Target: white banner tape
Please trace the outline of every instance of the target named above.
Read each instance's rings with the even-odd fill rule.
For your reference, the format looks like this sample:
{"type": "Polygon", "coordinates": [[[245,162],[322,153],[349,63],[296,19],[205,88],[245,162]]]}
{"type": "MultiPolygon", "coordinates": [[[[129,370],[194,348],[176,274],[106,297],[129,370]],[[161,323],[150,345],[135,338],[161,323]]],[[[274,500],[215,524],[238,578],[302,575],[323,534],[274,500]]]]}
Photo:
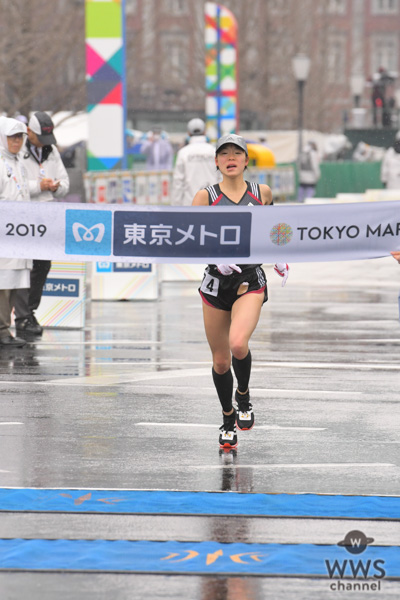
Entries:
{"type": "Polygon", "coordinates": [[[400,202],[389,202],[318,205],[294,205],[259,207],[189,207],[141,206],[24,202],[0,202],[1,217],[0,230],[0,257],[10,257],[59,260],[161,263],[232,263],[315,262],[366,259],[386,256],[393,250],[400,250],[400,202]]]}

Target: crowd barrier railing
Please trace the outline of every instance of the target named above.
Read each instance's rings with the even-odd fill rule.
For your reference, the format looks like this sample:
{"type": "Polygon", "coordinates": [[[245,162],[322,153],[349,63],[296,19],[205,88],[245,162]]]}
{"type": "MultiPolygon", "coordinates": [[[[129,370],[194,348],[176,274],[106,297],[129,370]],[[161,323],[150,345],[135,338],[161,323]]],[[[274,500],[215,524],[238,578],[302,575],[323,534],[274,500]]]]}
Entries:
{"type": "MultiPolygon", "coordinates": [[[[142,205],[168,205],[173,204],[171,196],[173,171],[106,171],[94,171],[85,173],[85,186],[87,203],[128,203],[142,205]]],[[[245,178],[251,181],[270,186],[274,197],[283,200],[296,194],[296,177],[294,165],[273,167],[275,168],[261,168],[251,167],[246,171],[245,178]]]]}

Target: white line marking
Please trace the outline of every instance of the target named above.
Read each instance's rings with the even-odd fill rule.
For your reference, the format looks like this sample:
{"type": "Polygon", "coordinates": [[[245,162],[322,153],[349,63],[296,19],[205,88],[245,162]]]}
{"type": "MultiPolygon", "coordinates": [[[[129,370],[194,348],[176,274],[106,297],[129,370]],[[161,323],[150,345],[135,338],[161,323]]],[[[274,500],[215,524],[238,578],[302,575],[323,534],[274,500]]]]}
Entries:
{"type": "MultiPolygon", "coordinates": [[[[261,388],[251,387],[250,390],[251,396],[263,396],[267,393],[271,393],[276,397],[291,395],[305,395],[310,396],[314,395],[318,396],[325,395],[351,396],[352,398],[355,396],[363,396],[366,392],[348,391],[319,390],[299,389],[289,389],[281,388],[277,389],[273,388],[261,388]]],[[[141,384],[141,389],[149,388],[152,389],[166,389],[165,385],[159,384],[151,385],[153,384],[141,384]]],[[[194,390],[193,386],[179,386],[178,390],[194,390]]],[[[202,387],[202,391],[206,392],[215,391],[214,387],[202,387]]]]}
{"type": "Polygon", "coordinates": [[[24,425],[24,423],[20,422],[0,422],[0,426],[3,425],[24,425]]]}
{"type": "MultiPolygon", "coordinates": [[[[154,381],[162,381],[176,378],[180,379],[185,378],[209,376],[209,367],[205,368],[191,369],[182,369],[176,370],[151,372],[134,375],[121,373],[114,375],[102,375],[83,377],[74,377],[45,381],[32,381],[26,382],[4,381],[0,381],[0,385],[9,384],[48,385],[89,386],[104,387],[119,384],[126,384],[149,380],[154,381]]],[[[258,366],[267,366],[277,368],[323,369],[328,370],[334,369],[353,370],[377,370],[400,371],[400,364],[360,363],[314,363],[268,362],[258,362],[258,366]]],[[[156,363],[158,367],[168,364],[165,362],[159,362],[155,361],[154,363],[136,363],[142,368],[156,363]]],[[[115,367],[114,363],[106,364],[105,362],[104,366],[115,367]]],[[[120,363],[126,366],[128,363],[120,363]]]]}
{"type": "MultiPolygon", "coordinates": [[[[117,374],[103,375],[83,377],[79,377],[55,380],[36,382],[23,382],[30,384],[34,383],[42,385],[70,385],[107,386],[118,384],[134,383],[136,382],[150,380],[152,381],[179,378],[184,378],[198,376],[210,375],[210,368],[205,369],[184,369],[159,372],[151,372],[134,375],[121,373],[117,374]]],[[[2,380],[0,383],[7,383],[2,380]]],[[[114,366],[111,362],[110,367],[114,366]]],[[[10,384],[16,382],[7,382],[10,384]]]]}
{"type": "Polygon", "coordinates": [[[400,365],[395,363],[391,364],[387,363],[353,363],[309,362],[310,363],[302,362],[255,362],[255,365],[260,366],[268,366],[280,368],[293,368],[316,369],[316,368],[323,369],[340,369],[347,370],[356,369],[365,370],[400,370],[400,365]]]}
{"type": "MultiPolygon", "coordinates": [[[[41,347],[56,346],[97,346],[95,347],[127,345],[133,346],[152,345],[161,345],[165,343],[163,341],[151,340],[114,339],[107,340],[105,339],[98,340],[80,341],[66,341],[46,340],[38,341],[36,345],[41,347]]],[[[400,338],[352,338],[351,342],[376,343],[382,342],[387,343],[400,343],[400,338]]],[[[265,342],[259,341],[253,341],[253,346],[263,346],[265,342]]],[[[336,343],[341,343],[340,340],[336,343]]],[[[334,343],[337,340],[333,340],[334,343]]]]}
{"type": "Polygon", "coordinates": [[[106,347],[124,345],[138,346],[147,345],[160,345],[165,343],[161,341],[149,340],[134,340],[114,339],[106,340],[102,339],[97,341],[96,340],[84,341],[66,341],[62,342],[54,341],[46,340],[48,341],[40,341],[36,344],[42,348],[48,346],[61,346],[65,347],[72,346],[87,346],[106,347]]]}
{"type": "Polygon", "coordinates": [[[151,366],[151,367],[158,366],[172,366],[191,365],[189,366],[198,365],[204,366],[210,364],[209,361],[197,361],[173,360],[165,361],[167,360],[160,361],[158,360],[136,359],[120,361],[111,360],[108,356],[103,359],[99,358],[90,362],[90,365],[112,366],[119,365],[130,365],[151,366]]]}
{"type": "Polygon", "coordinates": [[[369,339],[362,338],[358,339],[352,339],[351,342],[354,343],[358,342],[367,343],[378,343],[382,342],[387,343],[400,343],[400,339],[379,338],[371,338],[369,339]]]}
{"type": "MultiPolygon", "coordinates": [[[[209,376],[209,368],[206,369],[186,370],[185,369],[167,372],[150,372],[146,374],[131,376],[120,374],[116,376],[105,376],[81,377],[58,380],[54,380],[39,382],[25,382],[28,383],[40,383],[48,385],[85,385],[108,386],[113,383],[134,383],[149,380],[164,380],[177,378],[178,379],[190,377],[200,377],[209,376]]],[[[392,367],[365,367],[365,369],[372,370],[376,369],[389,370],[400,370],[400,365],[392,367]]],[[[305,365],[300,368],[310,368],[314,369],[313,365],[305,365]]],[[[330,368],[329,364],[325,364],[323,368],[329,370],[330,368]]],[[[282,367],[286,368],[290,365],[275,365],[278,367],[282,367]]],[[[16,383],[11,381],[10,383],[16,383]]]]}
{"type": "MultiPolygon", "coordinates": [[[[176,488],[164,489],[166,488],[106,488],[76,487],[72,486],[66,487],[38,487],[32,486],[28,487],[14,486],[6,485],[8,486],[0,486],[0,489],[7,490],[11,489],[20,490],[35,490],[63,491],[67,490],[84,491],[129,492],[157,492],[159,491],[193,493],[198,493],[200,490],[184,490],[176,488]]],[[[323,497],[328,496],[336,496],[338,495],[351,498],[353,497],[372,498],[382,497],[399,498],[397,494],[386,494],[382,493],[372,494],[343,493],[342,491],[330,492],[299,491],[295,492],[284,493],[290,496],[305,496],[314,495],[323,497]]],[[[211,493],[226,494],[239,493],[242,495],[247,495],[262,494],[268,496],[280,496],[283,492],[246,492],[246,493],[223,490],[209,490],[206,489],[201,491],[201,493],[211,493]]]]}
{"type": "MultiPolygon", "coordinates": [[[[181,465],[180,468],[193,470],[194,469],[216,469],[214,470],[229,468],[248,468],[255,469],[284,468],[282,469],[291,468],[300,469],[304,468],[308,469],[341,468],[349,468],[396,467],[396,465],[389,463],[303,463],[305,464],[297,463],[284,463],[280,464],[237,464],[215,465],[181,465]]],[[[162,467],[168,469],[177,468],[171,466],[166,465],[162,467]]]]}
{"type": "MultiPolygon", "coordinates": [[[[213,424],[186,423],[165,423],[153,422],[155,423],[147,422],[139,422],[134,424],[137,426],[147,426],[152,427],[156,426],[165,427],[173,427],[214,428],[219,428],[219,425],[213,424]]],[[[323,431],[327,429],[325,428],[299,427],[289,427],[274,425],[266,425],[262,426],[256,426],[257,429],[272,430],[294,430],[317,431],[323,431]]]]}

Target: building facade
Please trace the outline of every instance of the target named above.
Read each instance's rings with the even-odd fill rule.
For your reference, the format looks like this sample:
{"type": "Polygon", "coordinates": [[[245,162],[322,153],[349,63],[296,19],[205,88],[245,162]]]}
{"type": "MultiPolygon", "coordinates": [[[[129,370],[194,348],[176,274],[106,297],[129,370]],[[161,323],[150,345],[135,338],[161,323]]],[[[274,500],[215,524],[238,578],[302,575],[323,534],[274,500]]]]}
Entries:
{"type": "MultiPolygon", "coordinates": [[[[224,0],[223,4],[233,12],[238,22],[239,36],[239,100],[241,129],[296,129],[298,114],[298,91],[291,64],[293,56],[300,51],[311,58],[310,74],[305,86],[304,127],[324,131],[339,131],[349,122],[354,104],[351,82],[353,76],[364,77],[365,86],[360,96],[360,106],[366,108],[366,125],[371,122],[371,80],[382,66],[397,76],[400,51],[400,0],[290,0],[253,0],[252,4],[238,0],[224,0]]],[[[155,122],[161,122],[167,129],[180,130],[191,116],[204,115],[204,2],[197,0],[126,0],[127,16],[127,64],[129,117],[134,127],[145,128],[155,122]]],[[[396,84],[389,93],[394,94],[396,84]]]]}
{"type": "MultiPolygon", "coordinates": [[[[233,12],[238,23],[239,89],[240,129],[293,129],[297,127],[298,111],[298,90],[292,69],[292,58],[299,52],[307,54],[311,60],[310,74],[305,86],[304,109],[304,127],[325,132],[340,131],[350,123],[355,100],[351,85],[353,78],[363,79],[366,84],[357,98],[358,104],[366,109],[366,125],[372,124],[371,96],[374,82],[383,68],[393,76],[386,90],[395,114],[400,103],[398,92],[400,81],[397,77],[400,61],[400,0],[251,0],[223,0],[223,4],[233,12]]],[[[126,18],[126,55],[128,118],[133,128],[145,130],[158,123],[169,131],[184,131],[187,121],[194,116],[204,116],[205,103],[204,0],[125,0],[126,18]]],[[[48,110],[85,110],[85,0],[55,0],[52,11],[48,11],[48,0],[36,0],[34,9],[31,0],[0,0],[4,20],[0,22],[0,109],[6,112],[35,110],[39,107],[48,110]]]]}
{"type": "Polygon", "coordinates": [[[169,130],[180,130],[182,121],[204,113],[205,98],[204,85],[204,4],[195,0],[126,0],[127,87],[128,107],[128,117],[133,127],[146,130],[159,123],[169,130]]]}

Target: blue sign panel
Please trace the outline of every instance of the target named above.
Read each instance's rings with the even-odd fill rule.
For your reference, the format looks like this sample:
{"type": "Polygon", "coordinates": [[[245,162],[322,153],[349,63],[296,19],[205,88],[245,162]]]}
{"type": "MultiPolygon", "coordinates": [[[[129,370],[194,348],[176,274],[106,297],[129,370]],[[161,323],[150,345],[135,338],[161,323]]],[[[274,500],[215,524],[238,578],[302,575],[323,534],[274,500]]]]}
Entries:
{"type": "Polygon", "coordinates": [[[133,202],[134,192],[134,188],[133,190],[134,183],[133,179],[130,175],[129,177],[123,177],[122,180],[122,199],[124,203],[131,203],[133,202]]]}
{"type": "Polygon", "coordinates": [[[101,255],[106,256],[111,254],[112,218],[112,212],[100,210],[66,210],[66,227],[65,254],[86,255],[101,255]]]}
{"type": "Polygon", "coordinates": [[[46,296],[79,297],[79,279],[65,279],[47,278],[43,288],[43,295],[46,296]]]}
{"type": "Polygon", "coordinates": [[[121,273],[134,272],[151,272],[152,268],[151,264],[147,263],[128,263],[117,262],[113,264],[113,272],[121,273]]]}
{"type": "Polygon", "coordinates": [[[101,273],[113,272],[113,263],[109,261],[100,261],[96,263],[96,272],[101,273]]]}
{"type": "Polygon", "coordinates": [[[173,258],[189,256],[196,257],[245,257],[250,255],[251,214],[243,212],[237,214],[225,213],[206,214],[194,211],[185,213],[168,211],[147,212],[117,211],[114,216],[114,256],[169,257],[173,258]]]}

